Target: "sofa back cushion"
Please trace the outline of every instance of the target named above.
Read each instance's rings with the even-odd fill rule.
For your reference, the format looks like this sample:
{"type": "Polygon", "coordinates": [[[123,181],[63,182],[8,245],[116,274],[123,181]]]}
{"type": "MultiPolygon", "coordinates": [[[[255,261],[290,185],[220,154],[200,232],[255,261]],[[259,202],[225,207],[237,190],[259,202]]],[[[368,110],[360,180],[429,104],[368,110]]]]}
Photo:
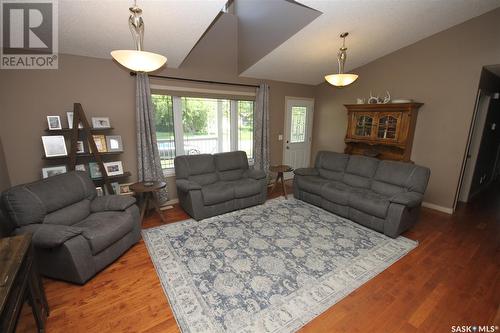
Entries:
{"type": "Polygon", "coordinates": [[[315,166],[319,173],[321,177],[331,180],[342,180],[344,173],[345,169],[349,159],[349,155],[341,153],[325,151],[319,151],[316,157],[315,166]]]}
{"type": "Polygon", "coordinates": [[[243,173],[249,169],[247,156],[244,151],[237,151],[233,152],[229,152],[216,154],[214,156],[216,168],[220,179],[226,181],[230,181],[240,179],[243,177],[243,173]]]}
{"type": "Polygon", "coordinates": [[[176,178],[181,179],[185,179],[196,182],[201,185],[206,185],[214,183],[219,180],[218,178],[215,167],[214,157],[209,154],[201,154],[197,155],[187,155],[179,156],[174,159],[176,178]]]}
{"type": "Polygon", "coordinates": [[[384,160],[380,162],[374,177],[371,188],[375,192],[387,195],[393,195],[399,192],[408,191],[414,191],[422,194],[425,192],[430,174],[430,169],[410,163],[384,160]]]}
{"type": "MultiPolygon", "coordinates": [[[[18,227],[25,225],[36,223],[42,223],[47,215],[84,200],[91,201],[96,197],[95,185],[86,172],[80,171],[74,171],[63,174],[54,176],[37,182],[16,186],[6,191],[2,195],[2,201],[9,216],[13,223],[18,227]]],[[[91,213],[89,208],[88,211],[80,212],[81,215],[91,213]]]]}
{"type": "Polygon", "coordinates": [[[348,160],[347,164],[343,178],[343,182],[349,185],[362,188],[370,188],[371,182],[380,161],[374,158],[358,155],[351,155],[348,160]]]}

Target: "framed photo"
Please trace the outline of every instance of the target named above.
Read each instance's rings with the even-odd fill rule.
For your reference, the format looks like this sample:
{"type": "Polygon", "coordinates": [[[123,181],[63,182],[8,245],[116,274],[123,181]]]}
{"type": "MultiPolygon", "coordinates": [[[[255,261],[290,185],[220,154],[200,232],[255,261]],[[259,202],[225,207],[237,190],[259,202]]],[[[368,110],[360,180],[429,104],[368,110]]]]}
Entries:
{"type": "Polygon", "coordinates": [[[114,194],[119,194],[120,188],[120,184],[117,182],[112,182],[111,185],[112,186],[114,194]]]}
{"type": "Polygon", "coordinates": [[[60,166],[47,167],[43,168],[42,171],[42,176],[44,179],[46,178],[60,174],[66,173],[67,172],[67,168],[66,165],[58,165],[60,166]]]}
{"type": "Polygon", "coordinates": [[[110,119],[107,117],[92,117],[92,127],[95,128],[109,128],[111,127],[110,123],[110,119]]]}
{"type": "Polygon", "coordinates": [[[75,170],[78,171],[83,171],[88,172],[87,169],[86,165],[84,164],[79,164],[75,166],[75,170]]]}
{"type": "MultiPolygon", "coordinates": [[[[73,114],[75,113],[71,112],[67,112],[66,115],[67,113],[68,128],[71,129],[73,128],[73,114]]],[[[78,128],[83,128],[83,125],[80,123],[79,122],[78,128]]]]}
{"type": "Polygon", "coordinates": [[[103,187],[96,187],[97,196],[100,197],[104,196],[104,192],[103,187]]]}
{"type": "Polygon", "coordinates": [[[120,135],[114,135],[112,136],[106,136],[107,151],[112,152],[122,152],[123,150],[123,146],[122,139],[120,135]]]}
{"type": "Polygon", "coordinates": [[[62,128],[61,121],[59,116],[47,116],[48,128],[50,130],[61,130],[62,128]]]}
{"type": "Polygon", "coordinates": [[[97,163],[93,162],[89,163],[89,172],[92,179],[102,178],[102,174],[97,163]]]}
{"type": "Polygon", "coordinates": [[[81,154],[85,153],[84,141],[77,141],[77,154],[81,154]]]}
{"type": "Polygon", "coordinates": [[[64,136],[42,136],[42,141],[46,157],[48,157],[67,156],[67,152],[65,140],[64,136]]]}
{"type": "Polygon", "coordinates": [[[97,148],[98,152],[107,152],[106,139],[107,138],[103,135],[93,135],[93,138],[97,148]]]}
{"type": "Polygon", "coordinates": [[[117,194],[124,195],[132,195],[135,193],[130,189],[130,185],[134,184],[132,183],[126,183],[122,184],[119,184],[119,192],[117,192],[117,194]]]}
{"type": "Polygon", "coordinates": [[[104,163],[104,166],[106,170],[107,175],[110,176],[122,175],[123,173],[123,169],[122,162],[120,161],[116,161],[114,162],[110,162],[104,163]]]}

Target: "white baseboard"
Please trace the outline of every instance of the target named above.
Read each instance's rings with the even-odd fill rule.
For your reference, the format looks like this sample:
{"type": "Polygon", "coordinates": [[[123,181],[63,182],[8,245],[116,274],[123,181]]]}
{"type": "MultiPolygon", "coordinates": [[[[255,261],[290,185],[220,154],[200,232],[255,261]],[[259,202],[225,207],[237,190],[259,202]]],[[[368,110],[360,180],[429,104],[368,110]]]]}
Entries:
{"type": "Polygon", "coordinates": [[[450,214],[450,216],[454,212],[452,208],[442,206],[434,204],[427,202],[423,202],[422,205],[424,207],[439,211],[445,213],[450,214]]]}

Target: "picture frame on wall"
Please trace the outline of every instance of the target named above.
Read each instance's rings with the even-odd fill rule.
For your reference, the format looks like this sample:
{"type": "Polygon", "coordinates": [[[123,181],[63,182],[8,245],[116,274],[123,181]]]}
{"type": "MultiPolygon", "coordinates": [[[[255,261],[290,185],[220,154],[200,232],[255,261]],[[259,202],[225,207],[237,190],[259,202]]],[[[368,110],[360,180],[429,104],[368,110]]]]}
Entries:
{"type": "Polygon", "coordinates": [[[94,129],[111,128],[110,120],[109,117],[92,117],[92,126],[94,129]]]}
{"type": "Polygon", "coordinates": [[[107,152],[106,139],[107,138],[103,135],[93,135],[93,138],[97,148],[98,152],[107,152]]]}
{"type": "Polygon", "coordinates": [[[121,152],[123,151],[123,147],[122,138],[120,135],[114,135],[110,136],[106,136],[106,140],[107,150],[109,152],[121,152]]]}
{"type": "Polygon", "coordinates": [[[76,152],[77,154],[81,154],[85,153],[84,141],[79,140],[78,142],[77,140],[77,148],[76,152]]]}
{"type": "Polygon", "coordinates": [[[123,170],[123,166],[121,161],[113,161],[115,162],[110,162],[104,163],[104,166],[106,170],[107,175],[110,176],[122,175],[124,173],[123,170]]]}
{"type": "MultiPolygon", "coordinates": [[[[72,111],[70,112],[65,113],[67,114],[68,128],[71,129],[73,128],[73,117],[74,113],[72,111]]],[[[83,128],[83,127],[82,123],[79,123],[78,128],[83,128]]]]}
{"type": "Polygon", "coordinates": [[[43,179],[54,176],[60,174],[66,173],[67,172],[67,168],[66,165],[57,165],[59,166],[46,167],[42,168],[42,175],[43,179]]]}
{"type": "Polygon", "coordinates": [[[102,178],[102,174],[100,170],[99,165],[95,162],[90,162],[89,165],[89,170],[90,176],[93,180],[94,179],[102,178]]]}
{"type": "Polygon", "coordinates": [[[47,116],[48,129],[51,130],[61,130],[62,128],[61,119],[60,121],[60,116],[47,116]]]}
{"type": "Polygon", "coordinates": [[[42,136],[42,141],[44,149],[45,155],[47,157],[51,157],[68,156],[67,151],[66,144],[64,136],[60,135],[55,135],[51,136],[42,136]]]}

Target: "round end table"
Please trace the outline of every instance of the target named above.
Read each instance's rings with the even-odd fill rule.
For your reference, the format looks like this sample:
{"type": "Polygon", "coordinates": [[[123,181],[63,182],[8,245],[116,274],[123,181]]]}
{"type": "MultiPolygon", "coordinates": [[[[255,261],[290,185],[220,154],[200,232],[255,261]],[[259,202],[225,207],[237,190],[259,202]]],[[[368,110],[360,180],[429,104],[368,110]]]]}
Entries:
{"type": "Polygon", "coordinates": [[[272,172],[276,172],[277,176],[274,184],[272,188],[271,193],[274,192],[275,189],[279,181],[281,181],[282,191],[285,197],[286,200],[287,198],[287,194],[285,185],[284,180],[284,173],[287,172],[292,172],[293,168],[291,166],[285,165],[277,165],[273,166],[270,166],[269,170],[272,172]]]}
{"type": "Polygon", "coordinates": [[[130,185],[130,189],[135,192],[142,195],[141,219],[141,223],[143,220],[146,212],[152,204],[159,215],[163,223],[167,223],[166,222],[163,215],[161,211],[158,196],[158,191],[166,187],[166,182],[162,181],[144,181],[142,182],[138,182],[130,185]]]}

